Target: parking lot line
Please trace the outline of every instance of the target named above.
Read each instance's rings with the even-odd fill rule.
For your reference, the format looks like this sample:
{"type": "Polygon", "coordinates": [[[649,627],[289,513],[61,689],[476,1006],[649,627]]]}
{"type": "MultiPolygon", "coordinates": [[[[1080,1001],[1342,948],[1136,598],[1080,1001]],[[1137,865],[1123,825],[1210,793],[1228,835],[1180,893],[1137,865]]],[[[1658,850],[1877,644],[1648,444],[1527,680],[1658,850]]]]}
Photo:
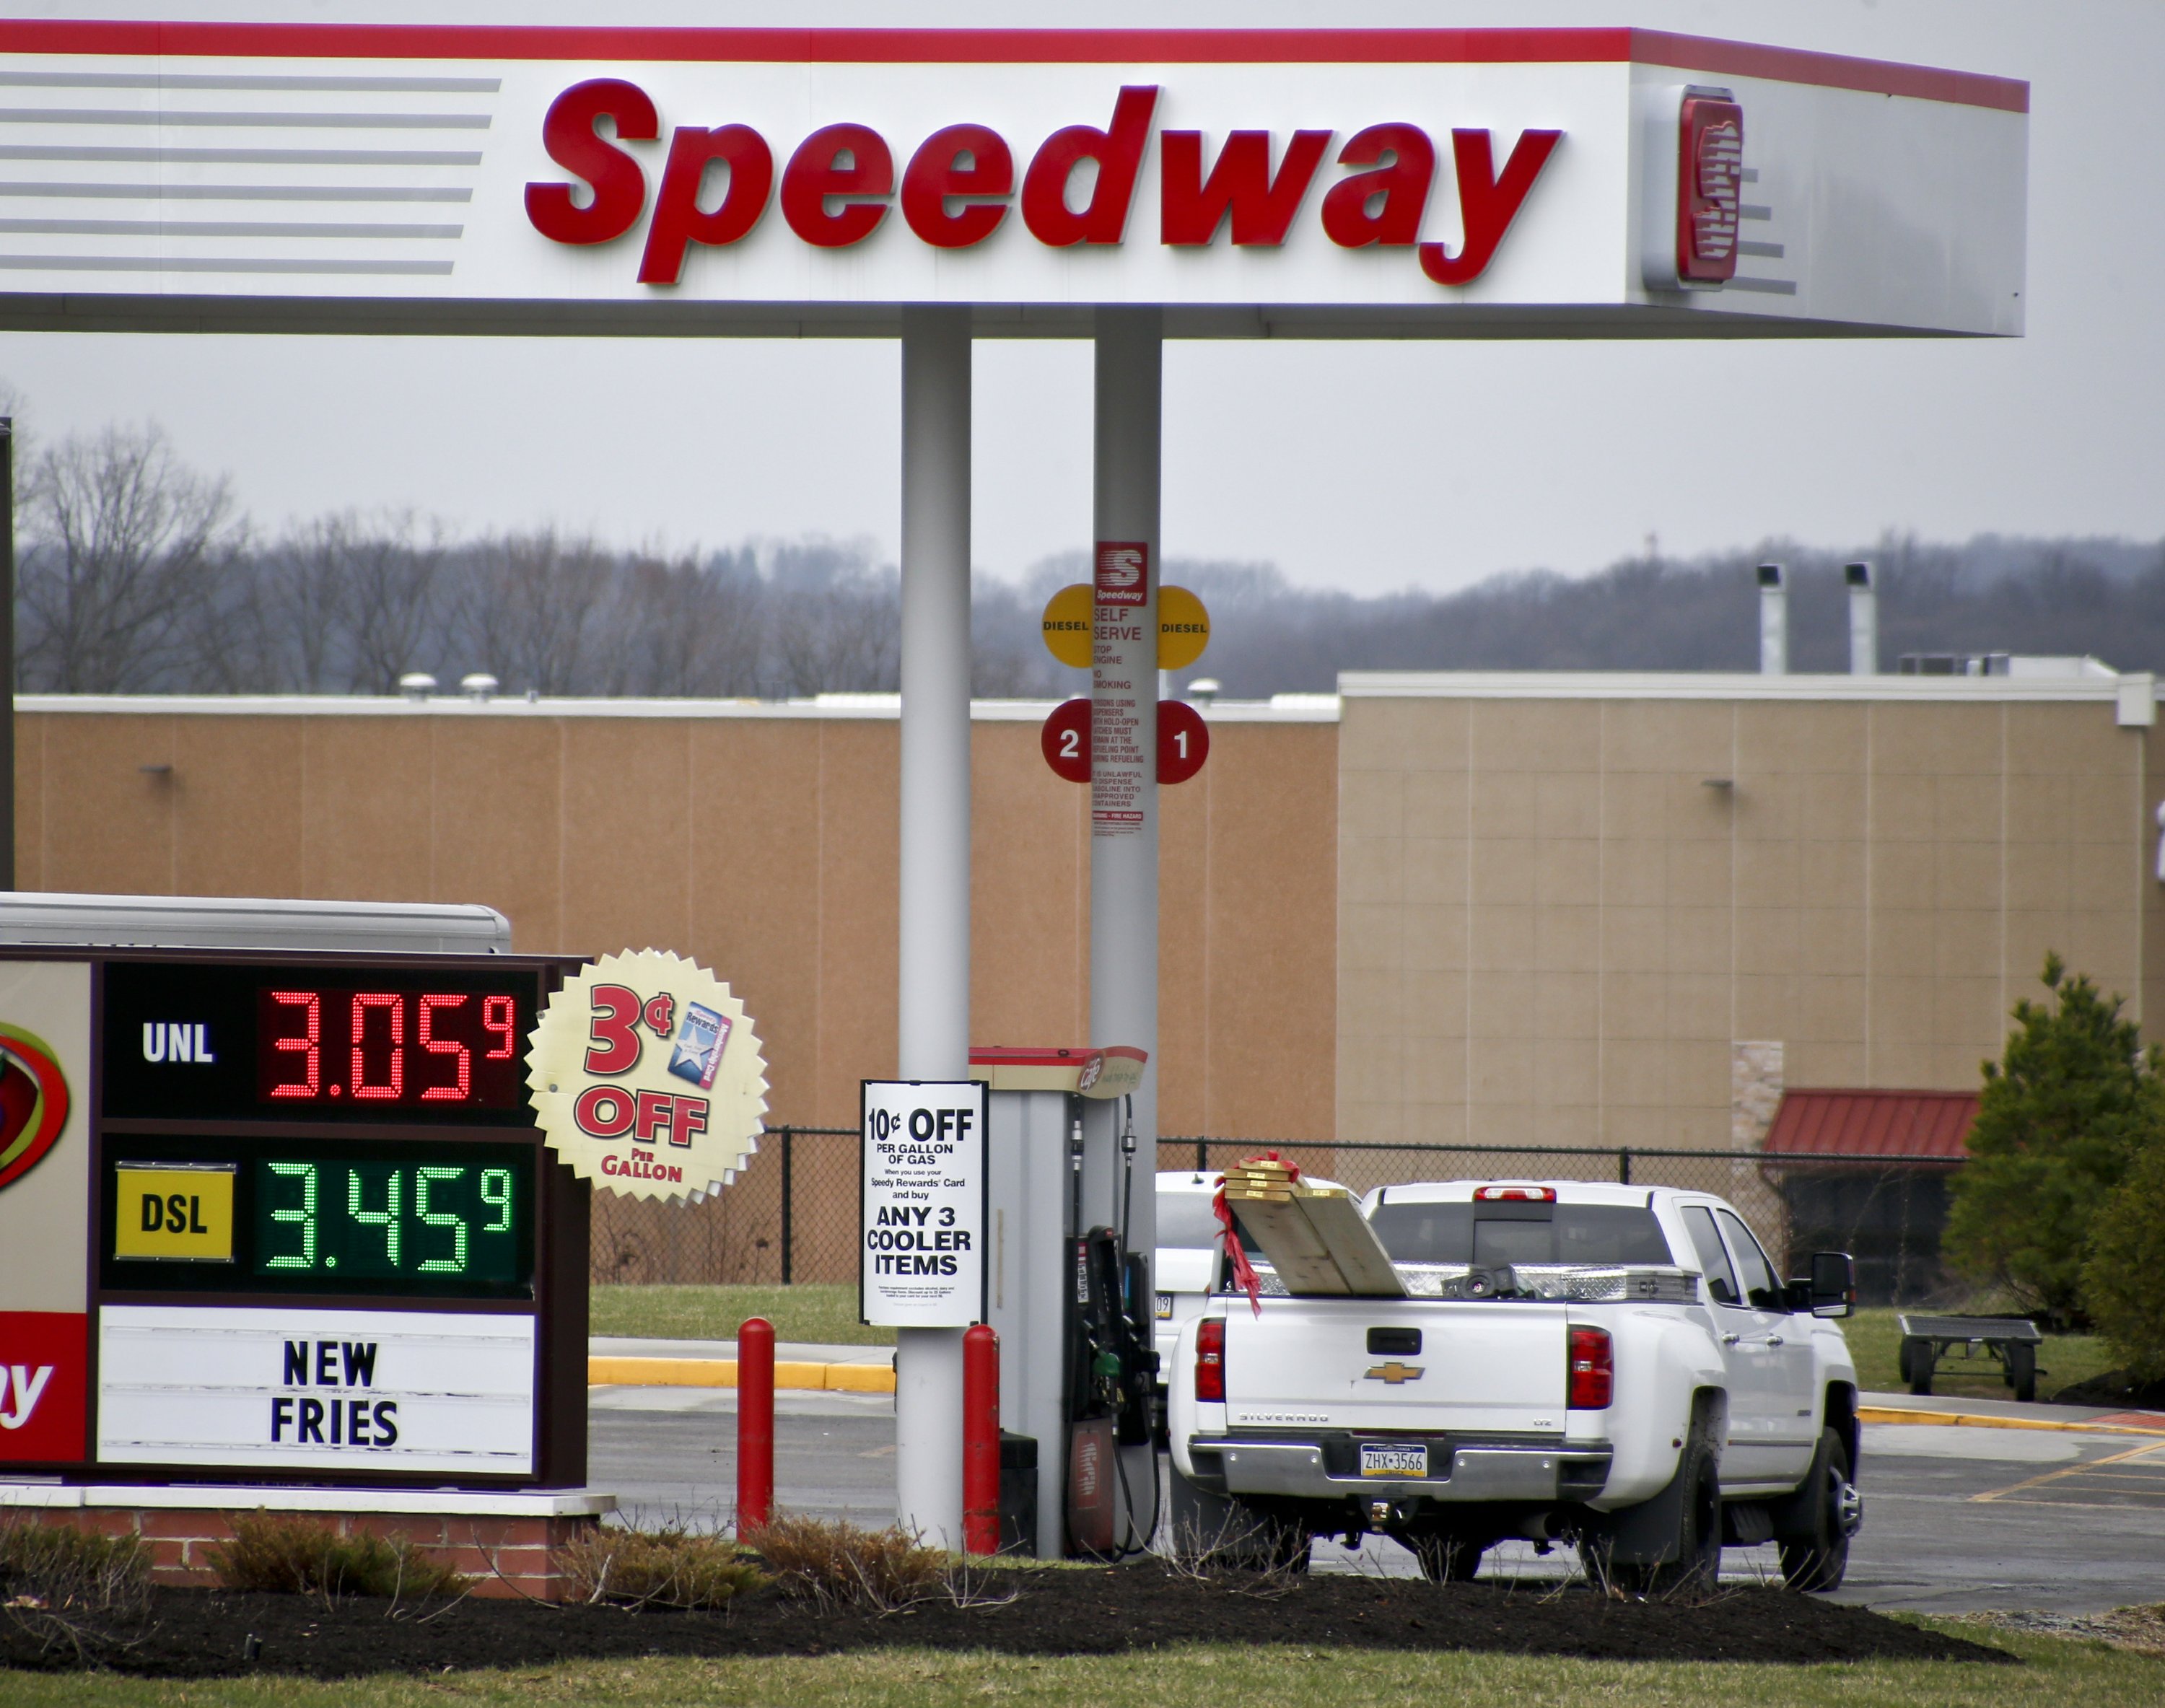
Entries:
{"type": "Polygon", "coordinates": [[[2027,1491],[2099,1473],[2109,1467],[2149,1458],[2149,1464],[2139,1468],[2165,1470],[2165,1463],[2149,1457],[2165,1451],[2165,1444],[2146,1443],[2114,1454],[2050,1471],[2005,1487],[1968,1497],[1974,1503],[1994,1502],[2027,1491]]]}

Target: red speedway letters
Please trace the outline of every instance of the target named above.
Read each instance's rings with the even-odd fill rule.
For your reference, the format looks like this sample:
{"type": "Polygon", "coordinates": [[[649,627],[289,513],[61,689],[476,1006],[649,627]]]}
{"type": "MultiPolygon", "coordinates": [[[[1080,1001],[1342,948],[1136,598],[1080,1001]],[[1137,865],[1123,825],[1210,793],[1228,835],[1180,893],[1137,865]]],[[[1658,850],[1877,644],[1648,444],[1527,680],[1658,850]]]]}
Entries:
{"type": "MultiPolygon", "coordinates": [[[[920,241],[940,250],[967,249],[991,239],[1016,208],[1030,236],[1048,247],[1123,244],[1161,89],[1140,84],[1120,88],[1106,127],[1070,124],[1042,140],[1018,177],[1016,153],[1004,137],[982,124],[950,124],[914,145],[898,175],[896,150],[870,125],[830,123],[796,143],[781,165],[769,139],[746,124],[673,124],[636,276],[644,285],[677,285],[692,245],[728,246],[751,235],[777,198],[782,219],[803,242],[820,249],[845,249],[872,236],[898,201],[903,222],[920,241]]],[[[1334,245],[1414,248],[1422,272],[1441,286],[1469,285],[1487,269],[1563,134],[1560,129],[1524,129],[1499,169],[1490,130],[1454,128],[1449,143],[1464,236],[1457,250],[1417,239],[1440,166],[1436,141],[1417,124],[1388,121],[1356,130],[1335,150],[1336,165],[1353,169],[1331,182],[1320,201],[1320,224],[1334,245]]],[[[1293,131],[1272,166],[1273,136],[1267,129],[1235,129],[1209,155],[1201,130],[1159,130],[1160,243],[1171,247],[1207,247],[1225,229],[1236,247],[1284,245],[1340,133],[1316,129],[1293,131]]],[[[524,196],[528,221],[543,237],[567,246],[608,244],[630,234],[649,207],[647,171],[629,145],[659,142],[663,122],[654,100],[637,83],[596,77],[575,84],[554,99],[543,122],[544,148],[574,181],[529,182],[524,196]]]]}

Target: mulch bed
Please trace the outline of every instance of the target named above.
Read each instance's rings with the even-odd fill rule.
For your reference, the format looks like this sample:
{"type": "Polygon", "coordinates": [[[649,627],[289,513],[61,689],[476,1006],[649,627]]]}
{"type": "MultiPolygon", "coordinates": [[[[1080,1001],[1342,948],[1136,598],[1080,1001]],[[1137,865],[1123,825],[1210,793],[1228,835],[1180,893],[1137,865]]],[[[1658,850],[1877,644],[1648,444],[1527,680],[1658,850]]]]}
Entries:
{"type": "Polygon", "coordinates": [[[1305,1648],[1462,1650],[1602,1659],[1820,1663],[1878,1658],[2010,1663],[2006,1652],[1890,1620],[1867,1610],[1772,1589],[1738,1589],[1697,1602],[1611,1600],[1582,1588],[1545,1590],[1326,1575],[1272,1584],[1230,1574],[1206,1583],[1175,1576],[1149,1562],[1119,1568],[1000,1574],[995,1589],[1015,1582],[1020,1594],[1005,1605],[959,1607],[946,1600],[888,1615],[821,1610],[764,1589],[741,1598],[724,1615],[471,1600],[421,1609],[356,1598],[334,1605],[300,1595],[161,1590],[135,1642],[88,1656],[43,1652],[0,1621],[0,1661],[16,1667],[62,1669],[98,1663],[124,1673],[179,1679],[268,1672],[326,1678],[533,1666],[593,1658],[813,1655],[877,1647],[977,1650],[1027,1656],[1104,1655],[1187,1642],[1263,1643],[1305,1648]]]}

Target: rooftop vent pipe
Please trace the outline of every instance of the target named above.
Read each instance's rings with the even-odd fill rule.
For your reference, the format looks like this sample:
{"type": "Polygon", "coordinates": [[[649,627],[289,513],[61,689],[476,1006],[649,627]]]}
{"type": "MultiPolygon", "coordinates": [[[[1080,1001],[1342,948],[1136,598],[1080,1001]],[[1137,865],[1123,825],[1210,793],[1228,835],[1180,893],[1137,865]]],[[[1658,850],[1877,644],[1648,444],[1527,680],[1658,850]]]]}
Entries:
{"type": "Polygon", "coordinates": [[[461,677],[460,688],[468,699],[479,704],[486,704],[497,691],[499,686],[498,680],[494,675],[484,672],[472,672],[461,677]]]}
{"type": "Polygon", "coordinates": [[[1778,563],[1760,564],[1757,572],[1760,593],[1760,668],[1762,674],[1786,674],[1788,671],[1787,626],[1787,596],[1783,567],[1778,563]]]}
{"type": "Polygon", "coordinates": [[[425,702],[438,687],[437,679],[430,673],[416,672],[404,674],[399,677],[398,686],[403,697],[412,702],[425,702]]]}
{"type": "Polygon", "coordinates": [[[1849,593],[1850,672],[1852,675],[1867,676],[1878,674],[1878,646],[1876,592],[1870,563],[1860,561],[1845,565],[1845,577],[1849,593]]]}

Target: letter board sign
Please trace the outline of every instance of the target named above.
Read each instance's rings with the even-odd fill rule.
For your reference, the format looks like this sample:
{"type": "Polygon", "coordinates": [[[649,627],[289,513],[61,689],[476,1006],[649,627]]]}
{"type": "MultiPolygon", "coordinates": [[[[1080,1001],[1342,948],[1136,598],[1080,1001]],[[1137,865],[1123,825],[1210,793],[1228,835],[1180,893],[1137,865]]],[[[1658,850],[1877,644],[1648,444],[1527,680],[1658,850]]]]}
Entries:
{"type": "Polygon", "coordinates": [[[100,1463],[282,1468],[292,1472],[391,1471],[523,1475],[533,1468],[535,1342],[533,1316],[253,1307],[108,1306],[100,1312],[97,1451],[100,1463]]]}
{"type": "Polygon", "coordinates": [[[868,1324],[914,1327],[966,1327],[986,1319],[987,1138],[988,1088],[981,1082],[865,1082],[861,1090],[862,1225],[861,1251],[861,1318],[868,1324]]]}

